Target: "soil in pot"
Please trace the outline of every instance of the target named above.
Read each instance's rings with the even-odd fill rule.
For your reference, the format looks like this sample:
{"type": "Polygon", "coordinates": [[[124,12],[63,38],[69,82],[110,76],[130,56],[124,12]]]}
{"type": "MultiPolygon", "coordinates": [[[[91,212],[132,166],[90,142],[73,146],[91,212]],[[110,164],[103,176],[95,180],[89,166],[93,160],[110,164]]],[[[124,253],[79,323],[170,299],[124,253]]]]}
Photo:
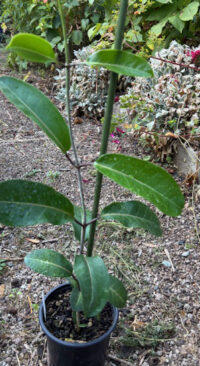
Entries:
{"type": "Polygon", "coordinates": [[[53,296],[50,300],[46,302],[46,321],[44,322],[46,327],[52,335],[53,334],[56,338],[64,341],[71,342],[75,341],[82,342],[87,342],[95,339],[103,335],[109,329],[112,324],[113,320],[113,315],[112,308],[110,304],[106,304],[99,317],[98,318],[94,317],[85,319],[83,313],[80,313],[80,322],[81,326],[79,332],[77,329],[72,318],[72,311],[70,305],[70,290],[62,289],[53,296]]]}

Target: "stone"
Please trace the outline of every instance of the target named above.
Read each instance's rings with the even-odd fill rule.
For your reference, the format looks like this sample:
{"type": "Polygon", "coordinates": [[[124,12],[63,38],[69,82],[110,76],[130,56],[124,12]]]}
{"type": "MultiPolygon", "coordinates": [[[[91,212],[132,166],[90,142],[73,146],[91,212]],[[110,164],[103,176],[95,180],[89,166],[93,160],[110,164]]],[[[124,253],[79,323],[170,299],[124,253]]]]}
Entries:
{"type": "Polygon", "coordinates": [[[198,178],[199,183],[200,181],[200,167],[198,155],[193,149],[192,147],[181,144],[179,144],[177,148],[177,151],[174,160],[174,162],[180,174],[184,175],[186,177],[190,177],[188,176],[195,174],[198,178]]]}

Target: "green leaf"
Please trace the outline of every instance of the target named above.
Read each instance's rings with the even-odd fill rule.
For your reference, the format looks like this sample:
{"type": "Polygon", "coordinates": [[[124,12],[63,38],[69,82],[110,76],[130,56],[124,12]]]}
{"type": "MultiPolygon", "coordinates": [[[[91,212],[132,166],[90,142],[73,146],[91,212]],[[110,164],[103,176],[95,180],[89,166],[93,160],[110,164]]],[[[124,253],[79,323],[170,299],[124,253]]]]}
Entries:
{"type": "Polygon", "coordinates": [[[101,23],[97,23],[96,25],[89,29],[87,33],[88,35],[89,40],[91,41],[100,30],[102,26],[102,25],[101,23]]]}
{"type": "Polygon", "coordinates": [[[69,221],[72,221],[74,216],[74,209],[72,203],[64,196],[48,186],[40,183],[22,180],[9,180],[0,183],[0,222],[5,225],[12,226],[25,226],[45,223],[49,223],[57,225],[63,224],[69,221]]]}
{"type": "Polygon", "coordinates": [[[127,202],[115,202],[109,205],[102,210],[101,215],[102,219],[107,220],[114,220],[120,222],[124,226],[130,228],[139,228],[137,227],[143,228],[147,230],[151,233],[157,236],[162,235],[162,232],[158,218],[150,208],[144,204],[138,201],[129,201],[127,202]]]}
{"type": "Polygon", "coordinates": [[[163,4],[173,3],[172,2],[174,1],[172,0],[157,0],[155,1],[163,4]]]}
{"type": "Polygon", "coordinates": [[[55,144],[60,148],[63,153],[70,149],[71,144],[69,130],[64,119],[58,110],[44,94],[40,91],[34,87],[29,84],[17,79],[12,77],[2,76],[0,79],[0,89],[9,100],[13,104],[21,111],[33,121],[46,133],[48,137],[52,139],[55,144]]]}
{"type": "Polygon", "coordinates": [[[193,20],[194,16],[197,14],[199,6],[200,5],[198,1],[193,1],[182,10],[180,16],[179,16],[182,21],[186,21],[193,20]]]}
{"type": "Polygon", "coordinates": [[[38,249],[40,250],[35,250],[31,252],[27,255],[26,256],[24,260],[26,265],[34,271],[41,274],[51,277],[56,277],[65,278],[72,275],[72,266],[70,262],[61,254],[55,251],[48,249],[38,249]]]}
{"type": "Polygon", "coordinates": [[[161,22],[173,15],[175,14],[173,13],[177,11],[177,4],[175,0],[173,3],[168,5],[164,5],[156,9],[153,9],[150,14],[146,19],[146,20],[151,21],[158,20],[156,21],[161,21],[161,22]]]}
{"type": "Polygon", "coordinates": [[[175,27],[173,28],[176,28],[181,34],[184,28],[185,24],[180,18],[179,20],[178,14],[175,15],[169,18],[169,22],[175,27]]]}
{"type": "Polygon", "coordinates": [[[79,30],[74,30],[73,32],[72,30],[71,38],[74,44],[79,45],[81,44],[83,37],[83,32],[79,30]]]}
{"type": "Polygon", "coordinates": [[[125,306],[127,299],[127,292],[124,286],[120,280],[115,277],[110,275],[109,277],[110,283],[109,289],[108,292],[108,302],[109,302],[114,306],[118,308],[121,308],[125,306]]]}
{"type": "MultiPolygon", "coordinates": [[[[74,231],[75,238],[79,241],[80,241],[81,237],[81,227],[77,222],[73,221],[72,223],[74,231]]],[[[82,222],[83,212],[82,208],[78,206],[74,206],[74,216],[77,221],[82,222]]],[[[86,212],[86,218],[87,222],[91,220],[92,218],[92,214],[88,209],[86,212]]],[[[89,237],[90,229],[90,225],[88,225],[86,229],[85,237],[85,241],[87,241],[89,237]]]]}
{"type": "Polygon", "coordinates": [[[184,204],[184,198],[177,183],[173,179],[170,174],[163,169],[149,162],[132,157],[120,154],[109,154],[105,155],[102,155],[94,164],[97,170],[114,181],[138,195],[143,197],[152,203],[167,215],[174,216],[180,215],[184,204]]]}
{"type": "Polygon", "coordinates": [[[162,31],[168,20],[169,19],[165,19],[163,20],[157,24],[151,27],[150,31],[152,32],[150,33],[153,33],[158,36],[162,33],[162,31]]]}
{"type": "Polygon", "coordinates": [[[82,292],[83,309],[86,317],[93,316],[99,314],[105,305],[107,301],[107,294],[109,283],[109,276],[106,268],[102,259],[98,256],[88,257],[81,255],[77,255],[75,259],[74,269],[74,273],[79,283],[81,294],[82,292]]]}
{"type": "Polygon", "coordinates": [[[111,71],[124,75],[142,77],[153,77],[153,72],[150,66],[147,61],[143,58],[139,56],[134,55],[129,52],[118,50],[114,50],[108,49],[110,50],[101,50],[89,56],[87,60],[87,64],[94,66],[103,67],[111,71]]]}
{"type": "Polygon", "coordinates": [[[34,35],[34,34],[25,33],[21,33],[16,35],[15,35],[7,46],[6,49],[12,52],[14,52],[19,56],[28,61],[40,63],[52,62],[56,62],[56,58],[52,47],[50,43],[44,39],[39,36],[34,35]]]}

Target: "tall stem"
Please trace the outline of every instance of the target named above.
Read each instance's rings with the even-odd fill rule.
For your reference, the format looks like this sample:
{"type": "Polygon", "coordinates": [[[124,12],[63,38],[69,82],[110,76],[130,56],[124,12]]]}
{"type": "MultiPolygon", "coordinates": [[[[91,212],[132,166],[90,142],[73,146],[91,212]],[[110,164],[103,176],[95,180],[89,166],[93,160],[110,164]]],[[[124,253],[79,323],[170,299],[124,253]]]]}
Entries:
{"type": "Polygon", "coordinates": [[[67,33],[66,25],[64,15],[63,9],[61,4],[61,0],[57,0],[59,13],[60,14],[62,30],[64,41],[65,60],[66,74],[65,81],[66,79],[66,110],[68,123],[70,134],[71,142],[74,155],[76,168],[77,168],[78,182],[80,194],[81,204],[83,212],[83,216],[82,221],[83,226],[81,229],[80,252],[81,254],[83,251],[85,236],[86,212],[86,209],[84,196],[82,180],[81,171],[80,165],[74,140],[74,138],[72,128],[72,124],[70,108],[70,60],[69,39],[67,33]]]}
{"type": "MultiPolygon", "coordinates": [[[[100,152],[100,156],[107,152],[107,148],[110,130],[113,108],[114,98],[117,84],[118,74],[112,72],[110,76],[110,82],[106,107],[105,113],[103,130],[102,135],[100,152]]],[[[117,26],[114,47],[114,49],[121,50],[124,36],[124,29],[127,11],[128,5],[128,0],[121,0],[120,6],[119,17],[117,26]]],[[[93,209],[92,214],[92,219],[96,218],[98,214],[98,210],[99,206],[100,198],[102,183],[102,174],[98,172],[97,174],[96,181],[94,197],[93,209]]],[[[94,244],[94,240],[96,228],[96,221],[91,224],[89,240],[88,241],[87,256],[91,256],[93,251],[94,244]]]]}

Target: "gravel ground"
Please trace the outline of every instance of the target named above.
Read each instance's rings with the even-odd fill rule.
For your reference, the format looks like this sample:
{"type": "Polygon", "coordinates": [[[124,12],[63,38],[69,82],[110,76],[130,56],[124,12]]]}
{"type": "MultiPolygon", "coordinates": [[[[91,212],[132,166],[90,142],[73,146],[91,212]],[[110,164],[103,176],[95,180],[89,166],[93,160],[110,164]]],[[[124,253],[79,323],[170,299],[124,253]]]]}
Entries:
{"type": "MultiPolygon", "coordinates": [[[[200,365],[200,353],[199,349],[200,335],[200,245],[199,234],[200,212],[200,190],[198,185],[186,186],[174,169],[174,178],[178,180],[185,195],[186,201],[182,216],[175,218],[170,218],[158,213],[164,232],[162,238],[155,238],[141,230],[125,230],[117,225],[100,223],[96,241],[97,252],[105,258],[110,271],[121,277],[129,291],[127,307],[121,310],[119,324],[111,339],[107,366],[131,365],[140,366],[166,365],[179,366],[191,366],[200,365]]],[[[0,258],[5,260],[5,266],[0,272],[0,299],[1,345],[0,366],[46,366],[46,342],[38,323],[38,308],[42,295],[61,281],[51,280],[30,271],[23,263],[23,257],[32,249],[45,247],[55,249],[71,258],[77,250],[77,244],[74,240],[71,227],[67,225],[63,226],[40,225],[36,227],[20,228],[10,228],[0,225],[0,258]]],[[[79,204],[79,197],[77,193],[76,172],[70,168],[69,164],[58,149],[47,139],[41,131],[13,107],[2,95],[0,101],[0,180],[23,178],[46,183],[68,196],[74,203],[79,204]]],[[[84,163],[90,162],[97,157],[102,124],[92,120],[85,120],[80,124],[74,124],[77,147],[84,163]]],[[[102,193],[102,207],[114,200],[133,199],[133,195],[105,178],[102,193]]],[[[119,137],[123,153],[144,157],[147,152],[131,137],[126,134],[119,137]]],[[[41,77],[32,69],[27,80],[37,86],[53,99],[52,74],[46,79],[41,77]]],[[[95,171],[92,165],[83,170],[86,203],[90,209],[95,179],[95,171]]],[[[117,152],[117,145],[110,143],[109,150],[117,152]]],[[[0,74],[13,74],[1,66],[0,74]]]]}

